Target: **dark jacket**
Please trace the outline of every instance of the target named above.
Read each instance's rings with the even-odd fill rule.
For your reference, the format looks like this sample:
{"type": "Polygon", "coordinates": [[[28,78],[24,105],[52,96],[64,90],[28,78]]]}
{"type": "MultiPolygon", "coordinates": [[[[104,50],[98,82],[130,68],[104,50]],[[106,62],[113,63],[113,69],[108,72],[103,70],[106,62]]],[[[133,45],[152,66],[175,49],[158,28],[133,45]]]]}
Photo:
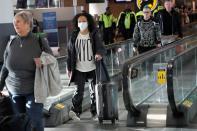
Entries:
{"type": "MultiPolygon", "coordinates": [[[[67,49],[68,49],[68,50],[67,67],[68,71],[72,71],[72,75],[70,81],[71,82],[73,82],[74,70],[75,72],[76,64],[77,56],[75,46],[75,42],[77,38],[79,31],[80,30],[76,30],[72,33],[71,37],[70,41],[69,41],[67,49]]],[[[101,36],[98,30],[97,29],[90,32],[90,40],[92,44],[93,53],[94,57],[96,54],[100,54],[102,57],[106,52],[106,51],[103,44],[101,37],[101,36]]]]}
{"type": "Polygon", "coordinates": [[[159,11],[161,12],[157,14],[156,19],[160,24],[162,33],[162,35],[179,35],[177,36],[182,37],[182,31],[180,16],[178,12],[176,12],[173,8],[172,10],[169,14],[165,9],[161,11],[159,11]]]}
{"type": "MultiPolygon", "coordinates": [[[[118,19],[117,26],[120,32],[124,32],[126,30],[124,22],[125,20],[126,15],[126,11],[122,12],[121,11],[119,18],[118,19]]],[[[131,14],[130,19],[131,23],[130,28],[132,35],[133,33],[136,22],[135,15],[134,13],[130,11],[130,16],[131,14]]]]}

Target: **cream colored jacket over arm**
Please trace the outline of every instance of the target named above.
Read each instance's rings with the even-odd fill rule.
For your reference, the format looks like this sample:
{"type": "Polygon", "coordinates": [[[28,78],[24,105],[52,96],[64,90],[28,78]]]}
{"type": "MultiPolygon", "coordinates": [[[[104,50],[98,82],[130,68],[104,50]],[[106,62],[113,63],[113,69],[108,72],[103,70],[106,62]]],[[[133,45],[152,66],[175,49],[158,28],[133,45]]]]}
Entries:
{"type": "Polygon", "coordinates": [[[58,63],[55,57],[50,54],[46,53],[47,52],[42,52],[40,58],[42,62],[43,66],[42,68],[36,68],[35,79],[34,86],[34,90],[35,102],[38,103],[44,103],[47,97],[50,96],[54,96],[58,95],[61,91],[62,87],[60,78],[60,74],[59,70],[58,63]]]}

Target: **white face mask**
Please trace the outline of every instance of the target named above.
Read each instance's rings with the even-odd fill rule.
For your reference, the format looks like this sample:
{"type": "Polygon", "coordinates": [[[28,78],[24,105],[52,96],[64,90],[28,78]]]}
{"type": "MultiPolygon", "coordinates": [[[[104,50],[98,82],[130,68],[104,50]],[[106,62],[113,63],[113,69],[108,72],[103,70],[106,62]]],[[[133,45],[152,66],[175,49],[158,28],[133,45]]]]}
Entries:
{"type": "Polygon", "coordinates": [[[86,22],[80,22],[79,21],[78,26],[80,29],[80,31],[83,31],[88,28],[88,23],[86,22]]]}

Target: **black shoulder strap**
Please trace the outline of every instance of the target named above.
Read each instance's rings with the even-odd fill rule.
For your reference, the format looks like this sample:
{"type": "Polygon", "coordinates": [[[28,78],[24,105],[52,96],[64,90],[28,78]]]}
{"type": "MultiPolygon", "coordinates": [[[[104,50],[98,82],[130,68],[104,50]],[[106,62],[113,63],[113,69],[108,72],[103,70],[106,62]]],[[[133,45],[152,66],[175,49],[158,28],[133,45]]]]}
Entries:
{"type": "Polygon", "coordinates": [[[44,51],[43,47],[42,40],[40,36],[38,36],[38,39],[39,45],[41,49],[41,51],[44,51]]]}
{"type": "Polygon", "coordinates": [[[11,38],[10,39],[8,42],[7,46],[9,47],[14,39],[17,37],[15,36],[14,36],[11,38]]]}

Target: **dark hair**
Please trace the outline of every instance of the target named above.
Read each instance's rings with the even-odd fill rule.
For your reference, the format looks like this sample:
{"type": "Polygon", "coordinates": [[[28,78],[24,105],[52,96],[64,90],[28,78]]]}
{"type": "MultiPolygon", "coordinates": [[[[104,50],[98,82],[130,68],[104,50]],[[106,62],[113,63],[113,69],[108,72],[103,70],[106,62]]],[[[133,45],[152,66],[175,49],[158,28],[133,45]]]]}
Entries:
{"type": "Polygon", "coordinates": [[[83,16],[87,18],[88,25],[88,29],[91,33],[96,27],[96,24],[92,16],[93,15],[91,15],[88,13],[80,13],[76,15],[73,19],[73,25],[75,30],[79,30],[78,23],[78,18],[81,16],[83,16]]]}

